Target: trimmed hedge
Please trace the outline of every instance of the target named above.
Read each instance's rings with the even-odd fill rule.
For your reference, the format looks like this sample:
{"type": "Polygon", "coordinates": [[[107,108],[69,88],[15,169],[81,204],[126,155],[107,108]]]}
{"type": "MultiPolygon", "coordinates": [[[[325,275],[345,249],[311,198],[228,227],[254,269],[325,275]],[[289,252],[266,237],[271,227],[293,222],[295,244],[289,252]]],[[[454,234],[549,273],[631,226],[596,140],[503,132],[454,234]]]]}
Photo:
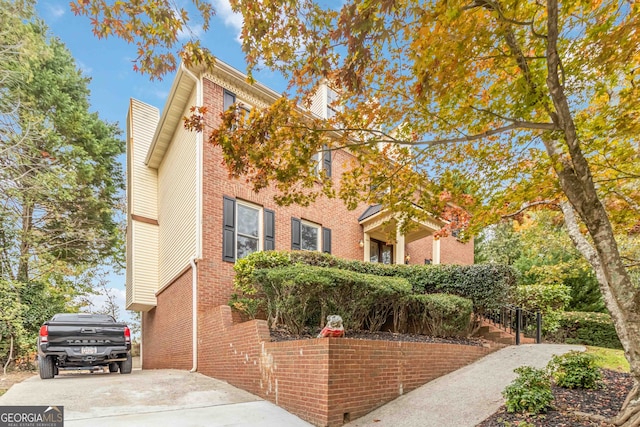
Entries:
{"type": "Polygon", "coordinates": [[[405,307],[405,322],[401,332],[408,330],[416,333],[439,337],[466,336],[472,331],[472,320],[473,304],[471,300],[453,295],[443,294],[415,295],[408,297],[405,307]]]}
{"type": "Polygon", "coordinates": [[[497,308],[506,302],[512,289],[516,284],[516,272],[509,266],[491,264],[471,265],[389,265],[342,259],[325,253],[306,251],[267,251],[254,253],[236,262],[236,288],[245,295],[255,293],[256,282],[252,272],[259,269],[288,266],[296,264],[339,269],[385,277],[394,277],[406,279],[411,286],[413,292],[419,294],[445,293],[471,299],[475,310],[481,311],[486,309],[497,308]]]}
{"type": "Polygon", "coordinates": [[[266,301],[268,314],[272,325],[283,324],[294,333],[299,333],[306,327],[319,326],[328,313],[341,315],[346,328],[354,330],[366,329],[372,331],[379,331],[391,314],[395,319],[405,300],[411,293],[411,288],[408,282],[403,278],[383,277],[332,268],[300,265],[255,270],[254,279],[261,284],[266,301]]]}
{"type": "Polygon", "coordinates": [[[582,312],[565,312],[560,314],[559,327],[557,331],[546,337],[552,341],[570,344],[578,344],[617,349],[623,348],[620,342],[609,314],[604,313],[582,312]]]}

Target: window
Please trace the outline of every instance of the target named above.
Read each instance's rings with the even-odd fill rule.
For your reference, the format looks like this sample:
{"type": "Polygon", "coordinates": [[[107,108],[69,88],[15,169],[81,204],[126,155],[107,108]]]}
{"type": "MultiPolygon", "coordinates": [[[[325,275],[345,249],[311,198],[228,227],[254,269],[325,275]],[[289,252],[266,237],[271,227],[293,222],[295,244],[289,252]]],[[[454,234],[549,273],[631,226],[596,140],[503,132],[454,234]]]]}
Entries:
{"type": "Polygon", "coordinates": [[[223,100],[223,111],[227,111],[231,106],[235,104],[236,100],[236,95],[233,93],[225,89],[224,91],[223,100]]]}
{"type": "Polygon", "coordinates": [[[339,110],[339,108],[336,102],[338,98],[337,92],[327,86],[327,112],[326,110],[327,118],[329,119],[333,118],[339,110]]]}
{"type": "Polygon", "coordinates": [[[293,250],[298,250],[321,251],[327,253],[331,253],[331,230],[320,226],[320,225],[306,221],[301,220],[297,218],[292,218],[291,237],[292,244],[291,246],[293,250]]]}
{"type": "Polygon", "coordinates": [[[316,176],[320,176],[320,171],[324,170],[327,177],[332,177],[332,153],[327,146],[323,146],[323,150],[314,154],[311,158],[312,164],[312,171],[316,176]]]}
{"type": "Polygon", "coordinates": [[[260,209],[243,203],[237,202],[236,245],[236,258],[239,259],[259,250],[260,248],[260,209]]]}
{"type": "Polygon", "coordinates": [[[224,196],[223,201],[223,232],[222,253],[224,261],[233,262],[250,254],[262,250],[275,250],[275,212],[250,203],[224,196]]]}
{"type": "Polygon", "coordinates": [[[303,222],[301,224],[301,249],[304,250],[315,251],[319,250],[320,244],[320,226],[311,223],[303,222]]]}
{"type": "Polygon", "coordinates": [[[370,262],[374,263],[393,264],[393,246],[371,238],[370,243],[370,262]]]}

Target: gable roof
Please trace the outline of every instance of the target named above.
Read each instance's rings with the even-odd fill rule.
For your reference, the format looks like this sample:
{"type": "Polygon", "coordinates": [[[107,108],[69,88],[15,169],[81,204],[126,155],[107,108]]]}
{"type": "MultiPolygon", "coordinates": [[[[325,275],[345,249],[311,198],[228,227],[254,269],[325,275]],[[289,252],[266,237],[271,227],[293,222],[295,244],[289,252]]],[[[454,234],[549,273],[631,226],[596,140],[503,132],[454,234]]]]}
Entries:
{"type": "Polygon", "coordinates": [[[150,147],[145,159],[145,165],[157,169],[160,164],[176,130],[180,124],[187,103],[196,85],[196,79],[201,79],[205,72],[217,79],[227,82],[237,87],[241,87],[247,92],[269,104],[278,99],[281,95],[261,83],[249,83],[247,75],[216,58],[214,69],[208,69],[204,66],[187,67],[182,63],[178,69],[164,107],[150,147]]]}

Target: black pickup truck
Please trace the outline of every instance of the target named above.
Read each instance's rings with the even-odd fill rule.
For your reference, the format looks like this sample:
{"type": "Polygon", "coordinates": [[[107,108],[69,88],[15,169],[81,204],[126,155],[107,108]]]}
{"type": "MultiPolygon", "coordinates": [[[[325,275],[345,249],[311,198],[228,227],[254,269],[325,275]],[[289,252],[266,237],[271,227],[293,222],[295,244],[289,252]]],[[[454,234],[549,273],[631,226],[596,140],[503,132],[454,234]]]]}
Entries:
{"type": "Polygon", "coordinates": [[[119,323],[110,315],[75,313],[55,314],[51,320],[46,322],[41,326],[38,341],[38,354],[39,374],[42,379],[49,379],[57,375],[60,369],[68,368],[75,369],[81,368],[90,369],[97,367],[108,366],[109,372],[115,372],[119,370],[121,374],[130,374],[132,369],[131,344],[131,334],[127,324],[119,323]]]}

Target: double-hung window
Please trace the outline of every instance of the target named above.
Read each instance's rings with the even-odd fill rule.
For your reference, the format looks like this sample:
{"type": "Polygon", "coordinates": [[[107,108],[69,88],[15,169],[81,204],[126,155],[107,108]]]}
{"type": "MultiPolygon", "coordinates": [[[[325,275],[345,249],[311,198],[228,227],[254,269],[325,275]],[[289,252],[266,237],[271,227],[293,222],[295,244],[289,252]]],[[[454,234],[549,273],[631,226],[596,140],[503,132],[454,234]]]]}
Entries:
{"type": "Polygon", "coordinates": [[[318,224],[296,218],[291,218],[291,248],[294,250],[298,250],[321,251],[327,253],[331,253],[331,230],[318,224]]]}
{"type": "Polygon", "coordinates": [[[301,229],[300,248],[301,250],[318,251],[320,247],[321,232],[321,228],[319,225],[304,221],[301,221],[301,229]]]}
{"type": "Polygon", "coordinates": [[[233,262],[250,254],[262,250],[275,250],[275,212],[251,203],[224,196],[223,201],[223,226],[222,253],[224,261],[233,262]]]}
{"type": "Polygon", "coordinates": [[[239,259],[248,255],[261,249],[260,232],[261,228],[261,208],[241,202],[237,202],[236,227],[236,258],[239,259]]]}
{"type": "Polygon", "coordinates": [[[324,170],[327,177],[331,178],[332,174],[332,152],[327,146],[323,146],[323,150],[316,153],[311,157],[312,167],[312,173],[319,177],[321,171],[324,170]]]}

